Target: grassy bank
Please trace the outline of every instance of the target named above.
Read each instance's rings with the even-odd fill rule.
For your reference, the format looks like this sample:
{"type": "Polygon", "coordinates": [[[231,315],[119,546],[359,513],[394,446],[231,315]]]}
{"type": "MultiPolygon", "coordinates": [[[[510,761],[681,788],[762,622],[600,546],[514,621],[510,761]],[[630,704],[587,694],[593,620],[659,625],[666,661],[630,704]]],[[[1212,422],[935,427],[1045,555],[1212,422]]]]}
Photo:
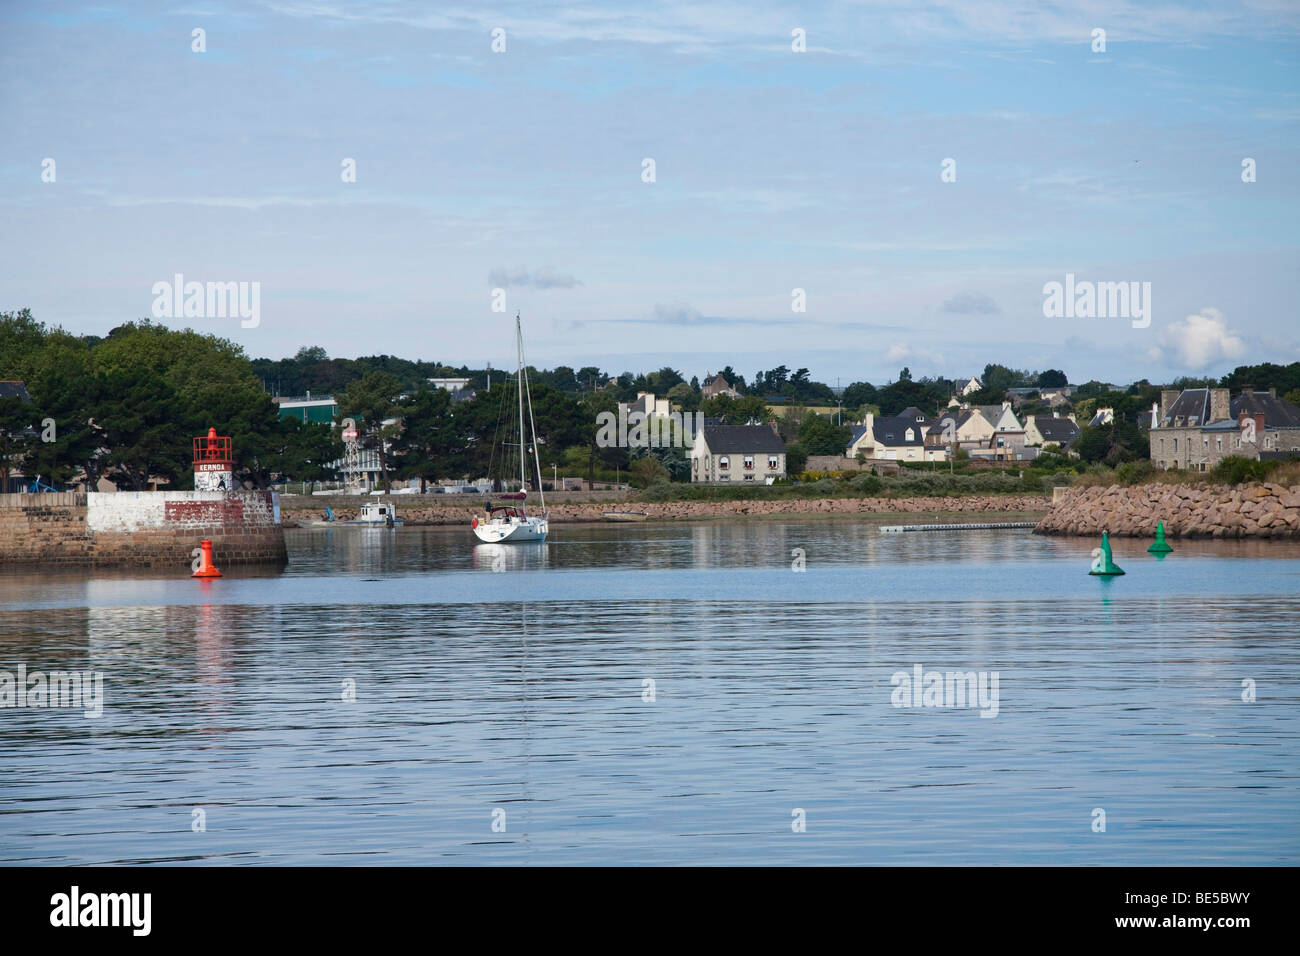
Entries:
{"type": "Polygon", "coordinates": [[[915,497],[942,497],[968,495],[1013,494],[1049,495],[1053,486],[1070,484],[1074,476],[1068,473],[1043,474],[1026,471],[1022,474],[998,471],[975,474],[954,474],[918,471],[889,476],[863,474],[852,477],[829,477],[810,482],[768,485],[745,483],[730,485],[707,485],[659,482],[632,494],[628,500],[647,502],[712,502],[842,498],[915,497]]]}

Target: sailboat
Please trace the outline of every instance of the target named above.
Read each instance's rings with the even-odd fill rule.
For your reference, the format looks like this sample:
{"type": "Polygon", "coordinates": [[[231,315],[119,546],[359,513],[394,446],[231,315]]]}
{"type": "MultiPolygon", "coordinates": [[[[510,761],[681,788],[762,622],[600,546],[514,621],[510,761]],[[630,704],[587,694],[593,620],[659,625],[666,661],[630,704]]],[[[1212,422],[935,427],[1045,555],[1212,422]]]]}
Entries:
{"type": "Polygon", "coordinates": [[[542,515],[527,515],[525,504],[527,496],[527,455],[525,445],[524,417],[525,401],[527,405],[529,430],[536,475],[541,475],[530,392],[525,368],[520,317],[517,313],[516,321],[518,416],[519,430],[520,490],[516,493],[503,493],[493,496],[503,503],[493,504],[491,498],[486,502],[485,516],[474,516],[472,528],[479,540],[489,543],[514,543],[545,542],[549,526],[544,496],[539,479],[538,486],[542,515]]]}

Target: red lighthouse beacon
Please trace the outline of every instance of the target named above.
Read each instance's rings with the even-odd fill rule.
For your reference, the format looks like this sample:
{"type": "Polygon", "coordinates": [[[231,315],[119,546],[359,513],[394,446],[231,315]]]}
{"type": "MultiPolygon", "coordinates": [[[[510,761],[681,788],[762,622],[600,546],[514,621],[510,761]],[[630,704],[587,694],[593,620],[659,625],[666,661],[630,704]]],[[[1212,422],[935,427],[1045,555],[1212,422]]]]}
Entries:
{"type": "Polygon", "coordinates": [[[233,458],[231,438],[227,436],[218,436],[214,428],[209,428],[207,436],[193,438],[194,486],[197,491],[233,491],[233,458]]]}

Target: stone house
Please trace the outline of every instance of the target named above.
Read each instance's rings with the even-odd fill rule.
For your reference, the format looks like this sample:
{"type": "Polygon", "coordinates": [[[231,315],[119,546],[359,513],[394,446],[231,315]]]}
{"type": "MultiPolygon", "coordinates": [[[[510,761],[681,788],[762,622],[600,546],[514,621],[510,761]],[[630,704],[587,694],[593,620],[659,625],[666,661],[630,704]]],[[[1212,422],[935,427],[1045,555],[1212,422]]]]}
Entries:
{"type": "Polygon", "coordinates": [[[766,484],[786,476],[786,454],[785,443],[769,425],[711,425],[706,421],[704,427],[697,432],[691,454],[691,483],[753,482],[766,484]]]}
{"type": "Polygon", "coordinates": [[[1275,388],[1264,392],[1247,385],[1235,399],[1227,388],[1203,388],[1162,391],[1159,406],[1153,409],[1153,426],[1150,432],[1150,458],[1159,468],[1209,471],[1226,457],[1242,457],[1256,460],[1285,457],[1292,453],[1300,457],[1300,408],[1277,397],[1275,388]]]}
{"type": "Polygon", "coordinates": [[[705,380],[701,388],[702,399],[707,399],[722,395],[726,395],[734,399],[738,399],[743,396],[721,374],[712,375],[706,374],[705,380]]]}

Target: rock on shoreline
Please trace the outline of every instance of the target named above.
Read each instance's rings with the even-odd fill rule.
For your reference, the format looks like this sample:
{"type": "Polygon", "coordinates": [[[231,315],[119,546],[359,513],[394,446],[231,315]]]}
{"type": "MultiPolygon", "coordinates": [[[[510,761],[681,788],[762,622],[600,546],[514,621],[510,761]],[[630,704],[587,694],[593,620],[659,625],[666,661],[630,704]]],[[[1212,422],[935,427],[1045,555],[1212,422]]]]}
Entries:
{"type": "MultiPolygon", "coordinates": [[[[784,499],[719,502],[676,502],[646,503],[631,501],[616,503],[555,504],[549,507],[550,521],[557,523],[595,522],[603,520],[603,512],[611,510],[643,511],[652,520],[681,520],[776,515],[815,515],[917,512],[1043,512],[1049,507],[1049,497],[1037,495],[985,495],[980,496],[884,498],[784,499]]],[[[472,518],[483,513],[481,506],[434,506],[416,507],[398,504],[398,516],[407,525],[468,525],[472,518]]],[[[347,521],[356,516],[356,510],[334,508],[336,518],[347,521]]],[[[310,518],[324,518],[323,513],[310,512],[310,518]]]]}
{"type": "Polygon", "coordinates": [[[1064,490],[1057,495],[1050,510],[1034,530],[1042,534],[1096,536],[1107,530],[1113,536],[1154,536],[1158,521],[1163,521],[1166,534],[1173,537],[1258,538],[1300,538],[1300,486],[1289,487],[1267,482],[1233,486],[1152,484],[1132,486],[1087,487],[1064,490]]]}

